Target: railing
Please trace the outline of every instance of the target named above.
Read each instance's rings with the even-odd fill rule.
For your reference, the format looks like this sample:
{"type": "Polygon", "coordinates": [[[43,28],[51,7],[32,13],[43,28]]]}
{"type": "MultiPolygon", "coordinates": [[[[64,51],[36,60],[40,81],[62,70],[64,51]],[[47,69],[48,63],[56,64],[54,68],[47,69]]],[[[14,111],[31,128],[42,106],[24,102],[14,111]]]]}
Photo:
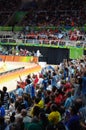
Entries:
{"type": "Polygon", "coordinates": [[[39,46],[43,45],[48,46],[46,45],[53,47],[51,46],[56,46],[69,47],[67,46],[72,47],[78,47],[85,48],[86,46],[86,40],[78,41],[64,40],[45,40],[31,39],[20,39],[6,38],[0,38],[0,44],[3,45],[8,45],[6,44],[11,45],[9,44],[13,45],[11,44],[16,45],[28,45],[26,46],[31,45],[39,45],[39,46]]]}
{"type": "MultiPolygon", "coordinates": [[[[57,29],[60,30],[58,29],[63,30],[69,30],[69,29],[72,30],[76,29],[76,28],[80,30],[81,29],[82,30],[83,28],[83,31],[86,31],[86,24],[82,26],[77,27],[79,26],[74,27],[68,26],[68,27],[67,29],[67,26],[63,25],[59,26],[61,25],[57,26],[52,26],[54,25],[50,26],[51,25],[47,26],[44,26],[46,27],[42,26],[41,27],[39,26],[32,26],[34,25],[30,26],[29,27],[30,30],[39,31],[45,29],[45,30],[48,29],[52,29],[53,30],[57,29]]],[[[0,31],[12,31],[12,26],[0,26],[0,31]]],[[[15,32],[23,30],[25,28],[22,26],[14,26],[14,30],[15,32]]]]}
{"type": "Polygon", "coordinates": [[[18,68],[10,70],[4,72],[0,72],[0,76],[3,75],[14,72],[21,70],[22,70],[26,67],[21,67],[19,68],[18,68]]]}

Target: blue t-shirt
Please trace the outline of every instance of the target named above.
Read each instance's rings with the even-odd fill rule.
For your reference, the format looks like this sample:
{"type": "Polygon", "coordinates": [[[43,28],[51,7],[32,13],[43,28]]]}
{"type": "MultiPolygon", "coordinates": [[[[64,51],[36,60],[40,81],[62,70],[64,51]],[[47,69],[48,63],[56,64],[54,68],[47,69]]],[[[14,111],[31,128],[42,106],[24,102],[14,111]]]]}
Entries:
{"type": "Polygon", "coordinates": [[[69,120],[66,125],[68,129],[69,130],[80,130],[80,117],[77,115],[73,115],[69,120]]]}
{"type": "Polygon", "coordinates": [[[22,96],[23,94],[23,89],[22,88],[18,88],[16,91],[16,94],[18,94],[18,96],[22,96]]]}
{"type": "Polygon", "coordinates": [[[5,108],[4,107],[0,107],[0,117],[4,117],[5,115],[5,108]]]}

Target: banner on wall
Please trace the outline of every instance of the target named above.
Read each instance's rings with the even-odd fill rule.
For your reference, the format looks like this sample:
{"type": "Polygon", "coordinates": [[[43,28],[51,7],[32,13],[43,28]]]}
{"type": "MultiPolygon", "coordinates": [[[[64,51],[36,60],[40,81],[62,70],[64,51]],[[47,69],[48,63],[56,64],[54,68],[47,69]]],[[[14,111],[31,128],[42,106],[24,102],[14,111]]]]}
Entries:
{"type": "Polygon", "coordinates": [[[32,62],[37,63],[38,61],[38,57],[34,56],[14,56],[4,55],[0,55],[0,59],[1,61],[5,61],[18,62],[32,62]]]}
{"type": "Polygon", "coordinates": [[[83,53],[83,48],[76,48],[72,47],[71,49],[70,47],[70,59],[80,59],[83,55],[84,51],[83,53]]]}

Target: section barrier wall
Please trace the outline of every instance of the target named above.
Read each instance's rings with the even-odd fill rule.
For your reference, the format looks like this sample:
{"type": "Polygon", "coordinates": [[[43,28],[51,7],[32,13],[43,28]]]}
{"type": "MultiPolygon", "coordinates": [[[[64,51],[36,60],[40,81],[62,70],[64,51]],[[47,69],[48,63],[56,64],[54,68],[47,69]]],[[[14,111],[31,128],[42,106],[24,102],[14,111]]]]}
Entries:
{"type": "Polygon", "coordinates": [[[9,63],[9,61],[14,62],[32,62],[37,63],[38,61],[38,57],[34,56],[36,57],[32,56],[14,56],[4,55],[0,55],[0,60],[6,62],[4,61],[8,61],[9,63]]]}

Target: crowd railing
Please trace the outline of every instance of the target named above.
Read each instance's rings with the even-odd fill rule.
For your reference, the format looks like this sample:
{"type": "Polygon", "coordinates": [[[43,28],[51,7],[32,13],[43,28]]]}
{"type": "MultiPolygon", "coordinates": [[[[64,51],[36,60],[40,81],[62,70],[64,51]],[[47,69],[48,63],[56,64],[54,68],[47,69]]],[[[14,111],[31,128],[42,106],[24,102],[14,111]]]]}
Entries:
{"type": "Polygon", "coordinates": [[[72,47],[78,47],[85,48],[86,46],[86,40],[79,40],[75,41],[62,39],[54,40],[50,40],[46,39],[42,40],[38,39],[40,40],[36,39],[18,39],[14,38],[16,39],[10,38],[0,38],[0,44],[3,45],[8,45],[6,44],[11,45],[11,44],[16,45],[25,45],[29,46],[30,45],[34,46],[35,45],[40,46],[44,45],[45,46],[55,46],[60,47],[58,46],[65,47],[69,47],[67,46],[72,47]]]}

